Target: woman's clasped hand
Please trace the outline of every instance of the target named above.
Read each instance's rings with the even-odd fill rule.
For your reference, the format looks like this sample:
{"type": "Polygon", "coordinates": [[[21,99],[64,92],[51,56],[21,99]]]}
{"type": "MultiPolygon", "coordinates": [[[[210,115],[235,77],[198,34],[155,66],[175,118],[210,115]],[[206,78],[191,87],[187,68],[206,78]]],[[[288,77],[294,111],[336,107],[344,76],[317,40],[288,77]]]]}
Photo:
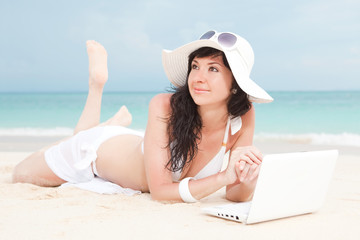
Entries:
{"type": "Polygon", "coordinates": [[[228,180],[230,184],[239,183],[245,183],[247,184],[256,181],[259,173],[263,157],[262,153],[254,146],[246,146],[244,147],[237,147],[232,151],[226,171],[226,175],[228,180]]]}

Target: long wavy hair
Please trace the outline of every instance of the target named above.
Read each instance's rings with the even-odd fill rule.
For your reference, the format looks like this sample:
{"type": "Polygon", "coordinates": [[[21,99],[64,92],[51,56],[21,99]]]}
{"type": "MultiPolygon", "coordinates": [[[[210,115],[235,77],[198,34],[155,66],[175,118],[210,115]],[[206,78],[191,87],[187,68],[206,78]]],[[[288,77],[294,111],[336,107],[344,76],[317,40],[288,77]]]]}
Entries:
{"type": "MultiPolygon", "coordinates": [[[[191,97],[188,86],[188,79],[191,69],[191,65],[194,58],[215,57],[222,56],[223,62],[226,67],[231,70],[225,55],[222,51],[208,47],[203,47],[189,54],[187,78],[185,85],[174,89],[173,94],[170,99],[171,113],[170,117],[168,119],[167,131],[168,135],[168,146],[170,150],[170,159],[166,166],[169,170],[175,172],[181,170],[195,158],[198,151],[198,143],[201,139],[202,120],[198,112],[197,106],[191,97]]],[[[246,93],[239,87],[234,78],[233,79],[232,88],[238,89],[236,94],[231,94],[227,104],[228,113],[234,118],[244,115],[251,108],[251,104],[246,93]]]]}

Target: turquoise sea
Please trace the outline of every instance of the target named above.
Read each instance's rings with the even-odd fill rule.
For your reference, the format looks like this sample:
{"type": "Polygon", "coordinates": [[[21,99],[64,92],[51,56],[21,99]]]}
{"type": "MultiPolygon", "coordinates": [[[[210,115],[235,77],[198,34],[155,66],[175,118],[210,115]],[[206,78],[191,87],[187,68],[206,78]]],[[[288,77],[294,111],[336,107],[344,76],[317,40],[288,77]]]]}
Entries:
{"type": "MultiPolygon", "coordinates": [[[[270,92],[275,101],[269,104],[255,104],[256,114],[256,125],[255,136],[259,138],[271,138],[306,139],[317,142],[360,146],[360,91],[302,92],[270,92]]],[[[47,135],[70,135],[77,122],[86,99],[87,93],[0,93],[0,136],[47,135]]],[[[144,130],[146,126],[148,107],[149,102],[156,92],[108,92],[103,95],[102,110],[102,121],[112,116],[122,105],[126,105],[133,115],[132,129],[144,130]]]]}

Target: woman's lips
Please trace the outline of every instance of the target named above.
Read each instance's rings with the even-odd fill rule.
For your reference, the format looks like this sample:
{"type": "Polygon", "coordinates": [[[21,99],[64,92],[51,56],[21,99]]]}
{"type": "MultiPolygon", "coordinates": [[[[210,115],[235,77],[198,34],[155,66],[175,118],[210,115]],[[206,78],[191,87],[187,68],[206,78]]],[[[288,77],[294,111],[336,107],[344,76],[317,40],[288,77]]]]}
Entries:
{"type": "Polygon", "coordinates": [[[194,91],[196,94],[209,93],[210,91],[206,89],[198,88],[194,88],[194,91]]]}

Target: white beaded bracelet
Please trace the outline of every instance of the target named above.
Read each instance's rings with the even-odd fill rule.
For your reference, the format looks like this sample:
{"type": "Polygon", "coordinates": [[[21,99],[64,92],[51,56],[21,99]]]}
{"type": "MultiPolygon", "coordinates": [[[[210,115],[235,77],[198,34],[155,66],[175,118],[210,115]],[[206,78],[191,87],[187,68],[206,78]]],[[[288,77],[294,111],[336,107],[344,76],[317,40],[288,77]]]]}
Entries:
{"type": "Polygon", "coordinates": [[[189,203],[193,203],[198,201],[198,200],[194,198],[191,194],[189,190],[189,186],[188,184],[189,180],[193,179],[195,179],[191,177],[187,177],[180,181],[179,186],[179,192],[180,196],[184,202],[189,203]]]}

